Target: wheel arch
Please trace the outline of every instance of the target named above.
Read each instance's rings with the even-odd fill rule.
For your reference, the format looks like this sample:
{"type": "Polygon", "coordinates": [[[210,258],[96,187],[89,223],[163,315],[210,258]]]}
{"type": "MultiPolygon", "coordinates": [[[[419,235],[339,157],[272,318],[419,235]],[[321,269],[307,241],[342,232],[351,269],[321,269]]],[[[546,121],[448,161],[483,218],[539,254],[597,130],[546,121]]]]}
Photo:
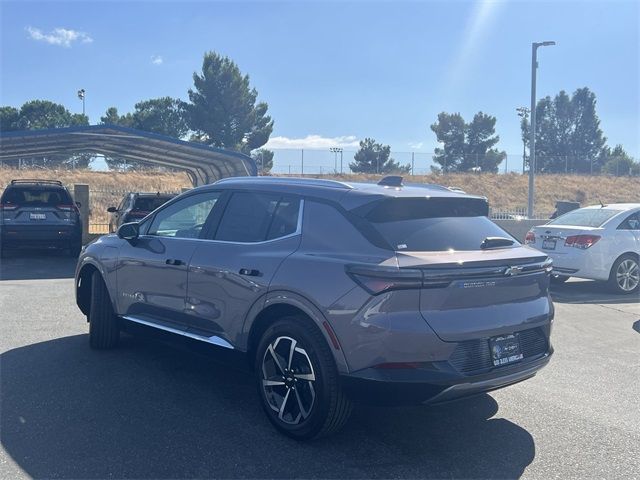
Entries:
{"type": "MultiPolygon", "coordinates": [[[[83,261],[84,264],[80,267],[76,276],[75,291],[76,289],[76,303],[80,310],[88,317],[90,312],[91,298],[92,278],[93,272],[99,272],[108,289],[108,285],[103,271],[100,265],[95,263],[86,257],[83,261]]],[[[113,298],[109,295],[111,302],[115,309],[113,298]]]]}
{"type": "Polygon", "coordinates": [[[269,326],[279,319],[285,316],[299,316],[304,317],[311,321],[321,333],[331,350],[339,372],[348,373],[348,367],[344,353],[332,328],[320,310],[307,299],[292,292],[271,292],[266,299],[260,311],[245,322],[244,331],[245,332],[247,356],[251,363],[260,339],[269,326]]]}

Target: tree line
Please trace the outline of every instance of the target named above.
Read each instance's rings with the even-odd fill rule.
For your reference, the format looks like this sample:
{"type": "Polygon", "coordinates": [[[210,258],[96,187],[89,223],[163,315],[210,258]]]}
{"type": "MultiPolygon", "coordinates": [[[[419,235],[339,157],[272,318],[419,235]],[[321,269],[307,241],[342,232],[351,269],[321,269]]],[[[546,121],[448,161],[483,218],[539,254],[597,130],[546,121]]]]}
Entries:
{"type": "MultiPolygon", "coordinates": [[[[135,104],[133,111],[120,114],[116,107],[109,107],[100,118],[100,123],[124,126],[246,153],[253,157],[262,173],[272,169],[274,153],[264,147],[273,131],[274,121],[268,113],[268,103],[258,100],[258,92],[250,83],[250,78],[228,57],[211,51],[204,54],[201,72],[193,73],[193,87],[187,91],[188,101],[170,97],[148,99],[135,104]]],[[[612,148],[608,146],[597,115],[595,94],[585,87],[577,90],[570,96],[563,90],[554,97],[544,97],[536,105],[536,162],[538,171],[548,173],[568,172],[583,173],[640,174],[640,165],[619,144],[612,148]]],[[[497,172],[507,153],[497,147],[501,137],[496,132],[496,117],[480,111],[468,122],[458,113],[441,112],[430,128],[439,145],[434,151],[432,171],[440,173],[457,172],[497,172]]],[[[32,100],[19,107],[4,106],[0,108],[0,131],[69,127],[90,124],[86,115],[73,114],[62,105],[45,100],[32,100]]],[[[403,165],[392,158],[390,146],[378,142],[372,138],[364,138],[349,165],[352,172],[373,173],[409,173],[411,165],[403,165]]],[[[25,160],[40,164],[87,166],[91,159],[91,153],[75,154],[71,153],[25,160]]],[[[139,162],[132,162],[116,156],[105,158],[111,168],[138,166],[139,162]]],[[[529,148],[529,121],[526,117],[521,120],[521,130],[525,151],[529,148]]],[[[528,164],[529,159],[525,152],[524,164],[528,164]]]]}

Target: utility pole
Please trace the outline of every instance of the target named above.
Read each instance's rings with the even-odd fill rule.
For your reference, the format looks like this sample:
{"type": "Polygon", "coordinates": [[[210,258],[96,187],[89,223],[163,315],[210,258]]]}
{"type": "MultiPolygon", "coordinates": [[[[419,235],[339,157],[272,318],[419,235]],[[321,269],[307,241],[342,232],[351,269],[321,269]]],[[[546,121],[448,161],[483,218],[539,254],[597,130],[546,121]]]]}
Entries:
{"type": "Polygon", "coordinates": [[[535,190],[534,182],[535,178],[536,162],[535,140],[536,118],[536,76],[538,64],[537,61],[537,49],[542,46],[550,46],[555,45],[555,41],[547,41],[543,42],[536,42],[532,43],[531,87],[531,108],[530,151],[529,171],[528,214],[528,218],[533,218],[534,214],[534,202],[535,190]]]}
{"type": "Polygon", "coordinates": [[[330,152],[334,153],[334,172],[336,173],[338,172],[337,165],[337,156],[339,152],[340,154],[340,161],[341,159],[340,166],[340,173],[342,173],[342,155],[343,149],[339,147],[330,147],[330,152]]]}

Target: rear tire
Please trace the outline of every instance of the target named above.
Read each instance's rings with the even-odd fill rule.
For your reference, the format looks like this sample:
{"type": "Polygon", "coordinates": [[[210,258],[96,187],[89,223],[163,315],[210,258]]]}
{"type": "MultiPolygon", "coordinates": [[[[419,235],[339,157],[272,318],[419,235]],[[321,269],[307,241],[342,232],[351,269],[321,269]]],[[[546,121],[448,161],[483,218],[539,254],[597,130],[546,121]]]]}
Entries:
{"type": "Polygon", "coordinates": [[[638,256],[631,254],[624,254],[617,260],[612,267],[609,278],[608,283],[610,290],[618,294],[627,294],[638,293],[640,286],[640,268],[638,256]]]}
{"type": "Polygon", "coordinates": [[[91,348],[96,349],[107,349],[114,348],[118,343],[120,334],[119,329],[118,320],[113,310],[108,290],[100,273],[96,271],[92,273],[91,290],[91,296],[90,311],[88,316],[89,322],[89,339],[91,348]]]}
{"type": "Polygon", "coordinates": [[[273,425],[282,433],[297,440],[306,440],[326,436],[336,432],[347,422],[353,406],[340,387],[338,371],[330,348],[322,334],[315,325],[305,317],[289,316],[277,321],[267,329],[260,340],[255,359],[256,377],[258,391],[264,411],[273,425]]]}
{"type": "Polygon", "coordinates": [[[552,284],[562,284],[566,282],[570,277],[569,276],[561,275],[556,275],[552,274],[550,280],[552,284]]]}

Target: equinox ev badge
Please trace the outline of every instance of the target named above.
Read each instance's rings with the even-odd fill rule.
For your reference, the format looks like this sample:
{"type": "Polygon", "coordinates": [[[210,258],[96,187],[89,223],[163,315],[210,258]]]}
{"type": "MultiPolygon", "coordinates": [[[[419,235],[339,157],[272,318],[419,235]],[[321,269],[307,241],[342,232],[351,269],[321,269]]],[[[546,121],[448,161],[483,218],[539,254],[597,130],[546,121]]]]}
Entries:
{"type": "Polygon", "coordinates": [[[513,276],[517,275],[523,271],[523,267],[517,266],[512,266],[507,268],[506,267],[504,274],[506,276],[513,276]]]}

